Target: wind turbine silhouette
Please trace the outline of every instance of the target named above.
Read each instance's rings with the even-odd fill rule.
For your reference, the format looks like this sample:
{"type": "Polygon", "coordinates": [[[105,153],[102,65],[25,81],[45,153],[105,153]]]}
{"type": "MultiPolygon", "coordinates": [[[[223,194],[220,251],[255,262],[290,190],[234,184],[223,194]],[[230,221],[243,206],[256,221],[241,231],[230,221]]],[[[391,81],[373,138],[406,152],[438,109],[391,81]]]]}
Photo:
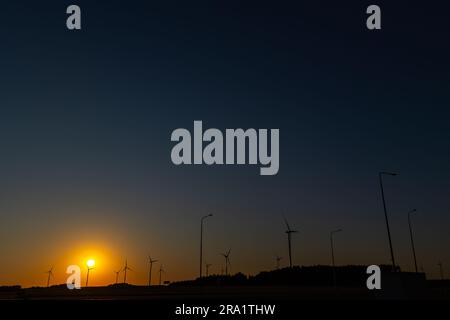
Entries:
{"type": "Polygon", "coordinates": [[[276,269],[279,269],[280,267],[280,262],[282,259],[283,258],[278,256],[278,255],[275,257],[276,261],[276,269]]]}
{"type": "Polygon", "coordinates": [[[128,267],[127,261],[126,259],[125,265],[123,269],[124,273],[124,283],[126,283],[127,274],[127,270],[133,271],[132,269],[128,267]]]}
{"type": "Polygon", "coordinates": [[[213,265],[211,264],[206,263],[205,265],[206,269],[206,274],[207,278],[209,274],[209,268],[213,265]]]}
{"type": "Polygon", "coordinates": [[[285,223],[287,228],[286,233],[288,236],[288,242],[289,258],[290,268],[292,268],[292,257],[291,248],[292,250],[291,241],[291,235],[294,233],[298,233],[298,231],[297,230],[293,230],[291,229],[289,224],[285,217],[284,220],[285,223]]]}
{"type": "Polygon", "coordinates": [[[221,253],[221,254],[225,259],[225,275],[228,275],[228,266],[230,265],[231,268],[230,260],[230,256],[231,250],[230,248],[227,253],[221,253]]]}
{"type": "Polygon", "coordinates": [[[151,286],[152,270],[153,263],[158,262],[158,260],[154,259],[153,260],[149,254],[149,265],[150,263],[149,272],[149,279],[148,286],[151,286]]]}
{"type": "Polygon", "coordinates": [[[119,271],[114,271],[114,272],[116,275],[116,279],[115,284],[118,284],[118,280],[120,272],[123,270],[121,269],[117,270],[119,271]]]}
{"type": "Polygon", "coordinates": [[[51,269],[45,272],[46,273],[48,274],[47,285],[48,288],[50,284],[50,278],[53,277],[53,267],[52,265],[51,269]]]}
{"type": "Polygon", "coordinates": [[[166,271],[163,270],[163,266],[161,263],[159,271],[159,286],[161,286],[162,282],[162,273],[166,271]]]}
{"type": "Polygon", "coordinates": [[[86,288],[88,287],[89,275],[91,270],[94,269],[94,266],[90,266],[88,263],[87,267],[87,271],[86,284],[86,288]]]}
{"type": "Polygon", "coordinates": [[[443,264],[440,260],[437,265],[439,266],[440,272],[441,280],[444,280],[444,275],[443,264]]]}

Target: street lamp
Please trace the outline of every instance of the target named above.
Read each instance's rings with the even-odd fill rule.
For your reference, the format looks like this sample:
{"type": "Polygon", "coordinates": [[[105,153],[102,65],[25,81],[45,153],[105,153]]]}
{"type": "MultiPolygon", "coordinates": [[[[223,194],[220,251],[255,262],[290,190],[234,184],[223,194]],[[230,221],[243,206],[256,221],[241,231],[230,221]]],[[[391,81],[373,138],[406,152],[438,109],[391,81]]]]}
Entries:
{"type": "Polygon", "coordinates": [[[410,219],[411,214],[416,212],[418,210],[414,209],[408,212],[408,221],[410,236],[411,243],[413,256],[414,260],[415,270],[416,274],[418,271],[417,262],[416,258],[415,247],[414,243],[413,234],[411,223],[411,217],[410,219]]]}
{"type": "Polygon", "coordinates": [[[387,172],[379,172],[379,179],[382,197],[384,212],[387,231],[389,242],[391,257],[393,269],[394,273],[396,271],[396,267],[392,242],[387,212],[384,194],[383,183],[382,176],[384,175],[397,176],[397,173],[387,172]]]}
{"type": "Polygon", "coordinates": [[[212,214],[208,214],[210,215],[206,215],[201,218],[200,242],[200,275],[200,279],[202,276],[202,266],[203,242],[203,221],[207,218],[213,216],[212,214]]]}
{"type": "Polygon", "coordinates": [[[334,234],[342,231],[342,229],[336,229],[338,230],[331,231],[330,234],[331,253],[332,261],[333,279],[333,284],[335,288],[336,286],[336,276],[335,265],[334,248],[333,236],[334,234]]]}

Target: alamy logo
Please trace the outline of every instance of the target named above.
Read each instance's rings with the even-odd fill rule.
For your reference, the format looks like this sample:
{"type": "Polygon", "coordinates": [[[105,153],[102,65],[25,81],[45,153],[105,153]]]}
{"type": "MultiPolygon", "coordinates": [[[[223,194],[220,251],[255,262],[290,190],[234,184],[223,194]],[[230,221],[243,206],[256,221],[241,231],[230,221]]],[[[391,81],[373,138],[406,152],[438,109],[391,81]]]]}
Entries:
{"type": "Polygon", "coordinates": [[[369,290],[373,290],[375,289],[380,290],[381,288],[381,271],[379,266],[375,265],[372,265],[367,268],[366,273],[370,275],[366,281],[366,285],[369,290]]]}
{"type": "Polygon", "coordinates": [[[381,28],[381,10],[379,6],[375,5],[371,5],[367,8],[366,13],[371,15],[366,19],[366,25],[369,30],[380,30],[381,28]]]}
{"type": "Polygon", "coordinates": [[[81,287],[81,270],[79,266],[77,265],[71,265],[67,267],[66,273],[70,275],[67,279],[66,282],[67,288],[71,290],[76,289],[80,289],[81,287]]]}
{"type": "Polygon", "coordinates": [[[187,129],[180,128],[173,131],[171,137],[171,141],[178,142],[173,148],[171,154],[171,160],[176,165],[204,164],[211,165],[216,164],[220,165],[225,164],[229,165],[234,164],[247,164],[247,158],[250,165],[261,164],[260,175],[276,175],[279,170],[279,129],[248,129],[244,131],[243,129],[225,129],[225,137],[219,129],[211,128],[203,132],[203,126],[202,121],[194,121],[194,127],[193,138],[187,129]],[[270,154],[269,151],[269,130],[270,132],[270,154]],[[208,144],[203,147],[203,142],[208,142],[208,144]],[[224,138],[225,140],[225,149],[224,146],[224,138]]]}
{"type": "Polygon", "coordinates": [[[81,10],[79,6],[75,5],[70,5],[68,8],[67,6],[66,13],[71,15],[67,17],[66,24],[66,25],[69,30],[80,30],[81,28],[81,10]]]}

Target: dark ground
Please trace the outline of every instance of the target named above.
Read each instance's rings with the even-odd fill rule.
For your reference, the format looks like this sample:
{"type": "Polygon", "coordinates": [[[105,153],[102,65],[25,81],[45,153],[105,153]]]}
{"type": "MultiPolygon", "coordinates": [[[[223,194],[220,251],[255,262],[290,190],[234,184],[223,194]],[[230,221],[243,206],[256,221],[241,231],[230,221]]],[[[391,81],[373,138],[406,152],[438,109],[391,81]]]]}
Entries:
{"type": "Polygon", "coordinates": [[[82,288],[78,290],[69,290],[65,284],[47,288],[37,287],[30,288],[12,287],[0,287],[0,300],[116,300],[179,301],[200,301],[219,302],[232,300],[241,302],[258,301],[286,302],[321,300],[335,301],[352,300],[366,301],[375,300],[450,300],[450,280],[427,280],[424,273],[400,272],[391,272],[390,266],[381,266],[381,290],[369,290],[366,285],[367,275],[365,266],[344,266],[335,268],[335,279],[331,267],[325,266],[297,267],[261,272],[254,276],[247,276],[241,273],[227,276],[219,275],[213,275],[186,281],[172,283],[166,286],[138,286],[126,284],[118,284],[107,286],[82,288]]]}
{"type": "Polygon", "coordinates": [[[45,288],[31,288],[0,291],[0,299],[25,300],[155,300],[168,301],[172,300],[183,301],[195,300],[200,301],[224,301],[228,300],[249,301],[271,301],[276,302],[302,300],[362,300],[395,299],[418,299],[433,300],[450,299],[450,288],[431,283],[425,288],[405,290],[394,288],[389,288],[373,291],[363,288],[304,287],[296,286],[204,286],[155,286],[151,287],[139,286],[97,287],[83,288],[79,290],[69,290],[64,286],[45,288]]]}

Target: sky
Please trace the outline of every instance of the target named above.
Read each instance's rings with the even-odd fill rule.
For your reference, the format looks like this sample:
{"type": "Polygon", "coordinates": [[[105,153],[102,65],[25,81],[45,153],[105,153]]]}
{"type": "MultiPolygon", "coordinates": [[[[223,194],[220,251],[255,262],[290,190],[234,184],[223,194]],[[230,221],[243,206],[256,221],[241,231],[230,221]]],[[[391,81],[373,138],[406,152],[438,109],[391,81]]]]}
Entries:
{"type": "Polygon", "coordinates": [[[443,2],[377,1],[382,10],[382,30],[370,31],[365,27],[367,0],[349,4],[333,1],[306,2],[302,1],[163,1],[113,1],[60,1],[8,2],[0,9],[0,285],[20,284],[24,286],[46,285],[46,270],[54,266],[54,283],[65,283],[67,266],[96,259],[97,264],[90,276],[90,285],[113,284],[116,270],[124,266],[125,259],[133,270],[128,276],[129,283],[146,284],[149,253],[165,266],[164,280],[192,279],[198,275],[200,217],[210,213],[214,216],[205,221],[204,261],[212,264],[211,273],[220,273],[224,261],[220,254],[231,248],[231,271],[251,274],[275,268],[275,255],[283,256],[282,265],[287,266],[288,256],[283,214],[299,233],[293,236],[293,260],[296,265],[330,264],[329,232],[342,227],[335,239],[337,264],[382,264],[391,262],[378,180],[378,171],[395,171],[400,175],[383,180],[397,263],[405,270],[414,270],[407,223],[407,212],[416,207],[413,223],[419,267],[431,278],[439,277],[438,261],[450,267],[449,244],[450,140],[450,73],[447,8],[443,2]],[[193,120],[202,120],[204,128],[278,128],[280,132],[280,171],[274,176],[259,176],[259,166],[174,166],[170,159],[172,131],[179,128],[193,129],[193,120]],[[66,6],[76,2],[82,10],[82,31],[66,30],[66,6]]]}

